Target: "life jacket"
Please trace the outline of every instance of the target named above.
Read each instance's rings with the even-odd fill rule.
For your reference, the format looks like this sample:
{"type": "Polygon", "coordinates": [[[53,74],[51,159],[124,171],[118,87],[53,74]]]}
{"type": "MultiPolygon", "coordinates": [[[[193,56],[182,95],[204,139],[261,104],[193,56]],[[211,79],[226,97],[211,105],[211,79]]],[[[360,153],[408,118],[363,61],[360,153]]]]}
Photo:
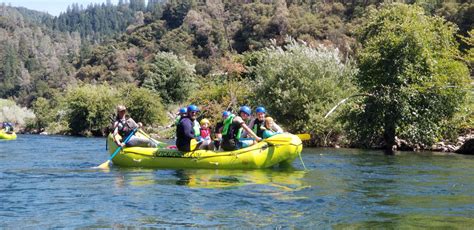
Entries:
{"type": "Polygon", "coordinates": [[[177,126],[179,123],[182,117],[181,115],[178,115],[175,120],[175,125],[177,126]]]}
{"type": "Polygon", "coordinates": [[[264,129],[262,129],[262,125],[263,126],[265,125],[265,121],[261,121],[257,118],[255,118],[254,121],[253,125],[252,130],[257,136],[263,138],[263,135],[264,129]]]}
{"type": "Polygon", "coordinates": [[[241,137],[242,131],[242,127],[238,127],[240,126],[236,124],[233,124],[233,120],[235,117],[234,113],[233,115],[232,113],[229,117],[224,120],[224,125],[222,133],[223,139],[223,140],[227,140],[234,139],[239,140],[241,137]]]}
{"type": "Polygon", "coordinates": [[[200,131],[200,136],[203,138],[210,138],[210,129],[208,128],[201,128],[200,131]]]}
{"type": "Polygon", "coordinates": [[[130,126],[127,121],[127,119],[121,119],[116,121],[119,123],[117,124],[118,130],[119,135],[123,138],[127,137],[132,130],[134,130],[130,126]]]}
{"type": "Polygon", "coordinates": [[[195,136],[195,137],[199,137],[200,135],[200,127],[201,129],[199,122],[196,120],[194,120],[193,123],[193,128],[195,136]]]}

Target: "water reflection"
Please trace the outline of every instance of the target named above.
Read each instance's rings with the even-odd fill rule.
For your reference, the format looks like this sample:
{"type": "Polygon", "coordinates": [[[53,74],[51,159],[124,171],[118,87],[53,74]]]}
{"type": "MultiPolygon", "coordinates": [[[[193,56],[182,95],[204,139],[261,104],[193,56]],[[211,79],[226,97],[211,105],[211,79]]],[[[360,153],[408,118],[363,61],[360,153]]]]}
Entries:
{"type": "Polygon", "coordinates": [[[180,170],[150,169],[116,168],[115,173],[116,186],[122,187],[126,185],[138,186],[161,185],[166,185],[173,184],[181,186],[185,186],[190,188],[209,189],[231,189],[237,187],[255,185],[263,185],[275,188],[282,191],[297,191],[307,187],[303,180],[306,173],[307,172],[293,169],[279,169],[251,170],[226,170],[204,169],[184,169],[180,170]]]}

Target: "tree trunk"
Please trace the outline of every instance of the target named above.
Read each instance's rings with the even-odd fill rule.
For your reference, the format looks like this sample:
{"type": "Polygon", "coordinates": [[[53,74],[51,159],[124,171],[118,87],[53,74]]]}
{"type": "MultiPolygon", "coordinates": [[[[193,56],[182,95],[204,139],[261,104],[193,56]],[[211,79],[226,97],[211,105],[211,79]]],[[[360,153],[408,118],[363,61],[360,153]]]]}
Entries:
{"type": "Polygon", "coordinates": [[[393,124],[394,123],[389,121],[385,124],[383,137],[385,145],[384,148],[385,153],[389,155],[393,155],[394,154],[394,150],[393,146],[396,144],[395,139],[395,125],[393,124]]]}

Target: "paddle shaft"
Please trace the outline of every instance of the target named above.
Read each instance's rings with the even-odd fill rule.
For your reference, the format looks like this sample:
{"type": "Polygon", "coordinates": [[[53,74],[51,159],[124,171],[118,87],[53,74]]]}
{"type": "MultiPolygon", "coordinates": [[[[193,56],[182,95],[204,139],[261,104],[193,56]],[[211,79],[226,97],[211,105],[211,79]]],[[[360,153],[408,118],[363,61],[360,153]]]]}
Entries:
{"type": "MultiPolygon", "coordinates": [[[[114,153],[110,156],[108,160],[111,161],[123,147],[122,146],[118,146],[120,147],[116,149],[114,153]]],[[[134,134],[138,129],[139,128],[135,128],[127,137],[124,142],[125,145],[134,134]]]]}

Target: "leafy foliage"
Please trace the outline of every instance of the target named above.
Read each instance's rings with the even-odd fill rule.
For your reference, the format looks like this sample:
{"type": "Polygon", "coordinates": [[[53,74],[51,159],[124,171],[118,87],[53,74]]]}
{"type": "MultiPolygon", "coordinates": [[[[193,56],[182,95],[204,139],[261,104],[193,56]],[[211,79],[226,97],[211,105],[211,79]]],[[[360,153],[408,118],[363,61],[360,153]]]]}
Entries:
{"type": "Polygon", "coordinates": [[[241,105],[248,104],[251,102],[251,89],[247,82],[239,80],[234,77],[222,75],[223,76],[216,76],[210,80],[202,79],[204,78],[198,79],[202,82],[198,88],[192,92],[189,100],[193,103],[199,105],[201,110],[200,118],[207,118],[211,120],[211,123],[216,123],[221,120],[221,115],[223,111],[232,111],[236,113],[241,105]]]}
{"type": "MultiPolygon", "coordinates": [[[[148,89],[155,93],[130,91],[131,98],[126,101],[142,106],[151,103],[158,93],[165,104],[194,102],[210,110],[205,116],[218,116],[222,109],[229,107],[236,109],[241,104],[247,104],[257,91],[253,86],[270,75],[257,68],[265,66],[271,74],[271,62],[287,65],[274,59],[268,60],[266,47],[282,46],[282,52],[289,53],[284,49],[287,35],[304,42],[310,47],[337,47],[343,60],[350,60],[356,51],[357,43],[354,31],[366,23],[369,18],[365,16],[366,10],[379,8],[384,1],[296,1],[290,0],[260,1],[231,1],[213,0],[201,1],[119,0],[117,5],[110,3],[81,6],[73,3],[59,18],[22,8],[10,7],[0,3],[0,50],[0,97],[10,97],[22,106],[33,107],[39,114],[38,126],[46,125],[48,130],[61,131],[68,125],[64,118],[67,103],[64,99],[65,91],[80,85],[86,86],[103,84],[115,89],[117,102],[123,99],[129,84],[148,89]],[[143,103],[136,98],[140,97],[147,99],[143,103]],[[42,111],[38,105],[44,105],[46,109],[42,111]],[[46,118],[48,113],[53,121],[46,118]]],[[[295,120],[300,119],[295,128],[289,121],[287,126],[290,130],[305,129],[321,134],[339,134],[338,116],[331,116],[329,120],[322,120],[321,115],[347,94],[332,94],[325,92],[338,83],[327,83],[316,77],[309,81],[293,77],[287,79],[281,73],[274,84],[290,92],[289,86],[296,85],[304,90],[323,90],[307,98],[288,92],[303,104],[311,99],[314,104],[328,104],[324,106],[306,105],[303,111],[315,111],[317,118],[310,118],[297,113],[292,115],[287,112],[279,117],[279,121],[295,120]],[[311,86],[300,86],[312,81],[322,85],[321,89],[316,89],[311,86]],[[305,123],[311,123],[313,128],[306,127],[305,123]]],[[[424,8],[428,14],[441,16],[461,28],[457,33],[466,37],[473,26],[472,15],[474,3],[467,1],[416,1],[410,3],[424,8]]],[[[449,111],[435,112],[443,116],[452,113],[462,127],[472,127],[472,103],[449,111]]],[[[422,99],[438,101],[451,106],[450,101],[445,99],[445,91],[427,90],[441,86],[437,80],[431,85],[419,84],[419,88],[432,93],[431,97],[422,99]]],[[[302,72],[307,80],[313,67],[299,66],[281,72],[294,76],[302,72]]],[[[442,117],[435,136],[445,135],[453,130],[448,128],[453,121],[442,117]]],[[[158,117],[151,118],[152,114],[163,114],[143,111],[150,115],[143,115],[144,122],[154,124],[162,122],[158,117]]],[[[462,74],[464,67],[448,62],[441,62],[440,67],[452,66],[457,75],[462,74]]],[[[469,43],[462,43],[461,51],[469,51],[469,43]]],[[[378,133],[378,129],[366,128],[367,133],[378,133]]],[[[141,116],[138,108],[132,113],[135,118],[141,116]]],[[[415,104],[424,102],[410,97],[415,104]]],[[[260,104],[261,95],[252,105],[260,104]]],[[[404,95],[417,94],[414,89],[404,95]]],[[[417,132],[407,127],[405,132],[417,132]]],[[[353,108],[360,109],[361,102],[353,108]]],[[[446,69],[445,76],[452,74],[446,69]]],[[[412,68],[415,72],[423,68],[412,68]]],[[[421,61],[414,57],[411,61],[421,61]]],[[[352,87],[346,93],[353,92],[352,87]]]]}
{"type": "Polygon", "coordinates": [[[131,116],[135,121],[144,123],[144,125],[163,124],[167,122],[164,106],[162,105],[160,96],[152,91],[145,88],[137,88],[134,84],[129,84],[121,87],[119,97],[123,104],[127,106],[127,110],[131,116]]]}
{"type": "Polygon", "coordinates": [[[195,73],[194,66],[183,59],[171,53],[161,52],[154,57],[154,61],[148,64],[144,65],[140,72],[142,86],[158,93],[165,103],[171,103],[182,102],[187,98],[194,87],[193,79],[195,73]]]}
{"type": "Polygon", "coordinates": [[[48,100],[42,97],[38,97],[34,103],[33,102],[32,108],[36,116],[35,128],[39,129],[37,130],[42,130],[46,128],[50,123],[54,121],[54,117],[51,113],[51,107],[48,100]]]}
{"type": "Polygon", "coordinates": [[[110,114],[112,114],[117,103],[116,94],[113,89],[106,85],[86,85],[71,89],[66,93],[67,111],[67,119],[72,135],[89,135],[88,131],[92,131],[92,133],[101,133],[103,128],[108,126],[110,122],[110,114]]]}
{"type": "Polygon", "coordinates": [[[10,122],[15,124],[16,125],[20,126],[24,126],[26,123],[35,118],[35,114],[30,110],[24,107],[22,107],[18,106],[13,100],[0,99],[0,122],[10,122]]]}
{"type": "Polygon", "coordinates": [[[459,55],[456,42],[453,35],[455,31],[454,27],[441,18],[426,16],[420,7],[401,4],[393,4],[370,13],[368,22],[360,32],[359,39],[362,43],[362,48],[358,54],[358,59],[360,71],[356,78],[356,82],[362,92],[371,95],[363,100],[359,107],[352,111],[351,127],[355,132],[356,139],[367,146],[376,145],[379,139],[383,139],[386,148],[391,148],[395,141],[395,135],[414,143],[429,144],[440,137],[441,128],[446,125],[452,125],[451,120],[465,100],[466,91],[461,89],[468,83],[468,72],[466,66],[455,58],[459,55]]]}
{"type": "Polygon", "coordinates": [[[252,70],[257,77],[255,91],[255,105],[262,105],[266,107],[269,115],[274,117],[292,132],[302,132],[313,131],[317,136],[335,129],[336,133],[341,131],[335,120],[327,121],[323,117],[328,110],[340,100],[352,94],[355,90],[351,80],[356,71],[354,66],[341,60],[338,50],[321,46],[316,48],[310,47],[303,43],[299,43],[292,39],[288,39],[288,44],[283,47],[274,46],[263,51],[264,57],[252,70]]]}

